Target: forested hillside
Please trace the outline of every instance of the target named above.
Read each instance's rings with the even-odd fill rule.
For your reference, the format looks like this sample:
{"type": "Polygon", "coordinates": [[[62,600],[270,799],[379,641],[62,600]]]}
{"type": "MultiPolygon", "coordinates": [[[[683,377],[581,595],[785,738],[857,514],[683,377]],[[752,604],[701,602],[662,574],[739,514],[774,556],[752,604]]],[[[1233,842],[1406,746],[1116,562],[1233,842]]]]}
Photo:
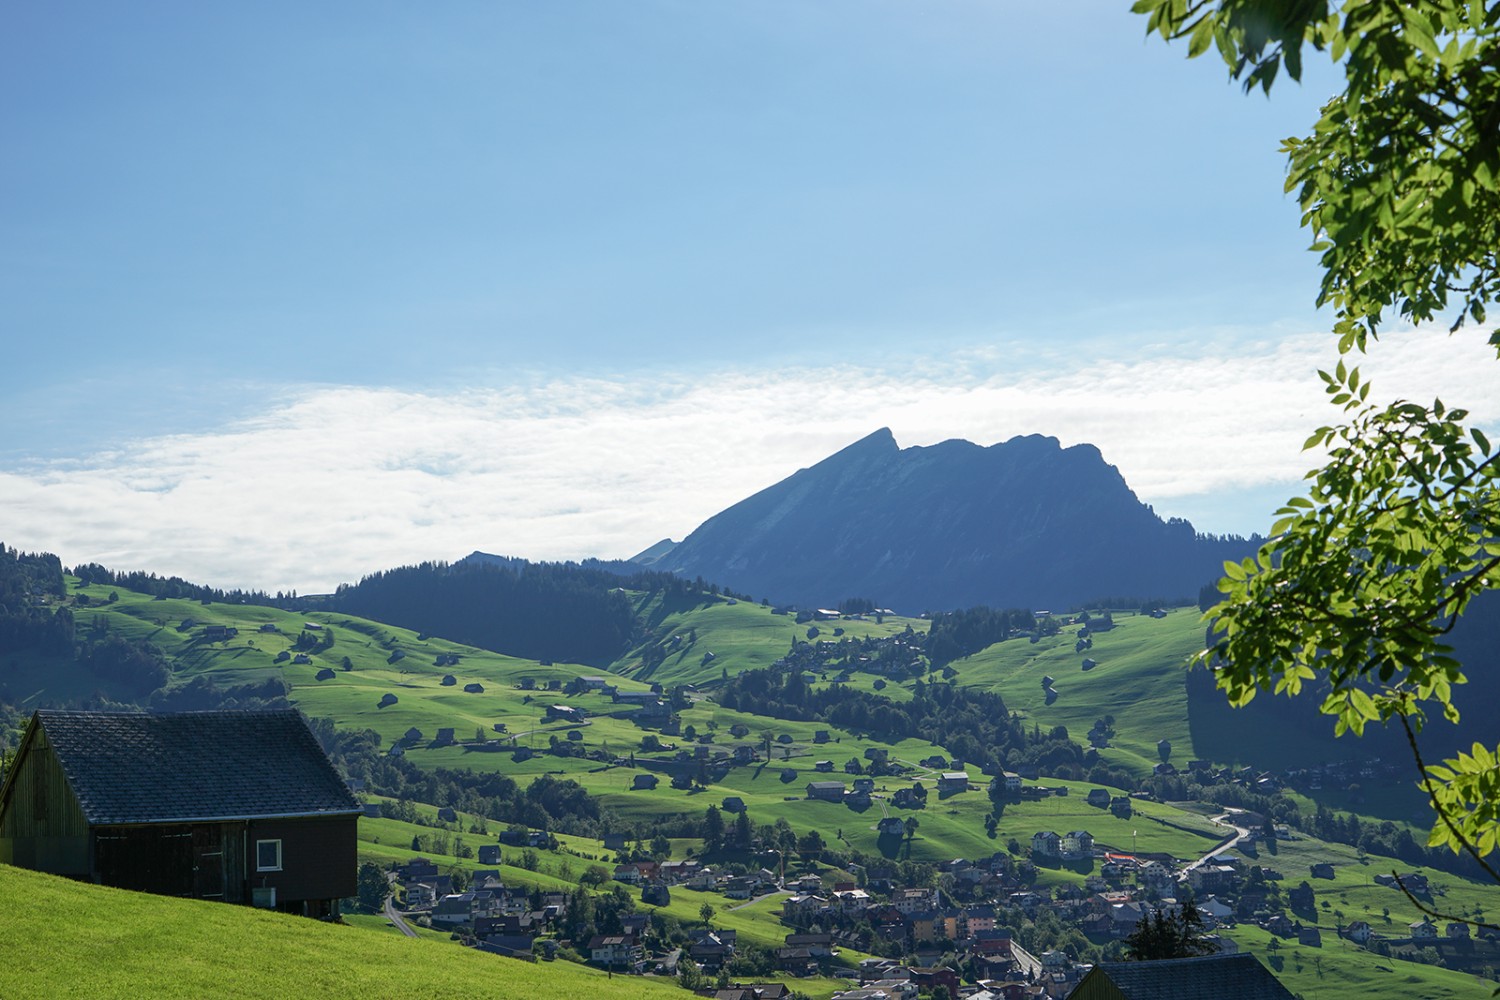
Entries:
{"type": "Polygon", "coordinates": [[[626,578],[608,569],[568,563],[531,563],[520,560],[469,560],[456,563],[429,562],[373,574],[354,585],[346,585],[317,606],[370,618],[529,659],[602,665],[616,658],[640,638],[634,608],[624,589],[686,594],[696,589],[694,584],[665,573],[640,572],[626,578]]]}

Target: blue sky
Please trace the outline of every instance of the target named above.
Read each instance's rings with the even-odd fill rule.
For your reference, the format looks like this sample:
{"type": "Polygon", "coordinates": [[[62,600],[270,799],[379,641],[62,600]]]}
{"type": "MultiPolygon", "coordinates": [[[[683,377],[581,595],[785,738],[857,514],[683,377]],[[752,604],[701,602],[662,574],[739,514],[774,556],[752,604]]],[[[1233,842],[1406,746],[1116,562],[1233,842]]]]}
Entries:
{"type": "MultiPolygon", "coordinates": [[[[1325,68],[1267,98],[1241,95],[1219,64],[1149,40],[1126,3],[641,2],[9,5],[0,27],[0,498],[6,543],[232,585],[317,589],[410,559],[456,557],[476,547],[537,558],[627,555],[887,423],[904,446],[963,436],[986,444],[1032,431],[1099,444],[1145,500],[1213,531],[1256,531],[1309,463],[1295,449],[1324,415],[1308,376],[1332,351],[1312,303],[1319,273],[1282,182],[1281,137],[1302,131],[1335,81],[1325,68]]],[[[1390,376],[1450,384],[1433,365],[1460,352],[1447,346],[1399,355],[1390,376]]]]}

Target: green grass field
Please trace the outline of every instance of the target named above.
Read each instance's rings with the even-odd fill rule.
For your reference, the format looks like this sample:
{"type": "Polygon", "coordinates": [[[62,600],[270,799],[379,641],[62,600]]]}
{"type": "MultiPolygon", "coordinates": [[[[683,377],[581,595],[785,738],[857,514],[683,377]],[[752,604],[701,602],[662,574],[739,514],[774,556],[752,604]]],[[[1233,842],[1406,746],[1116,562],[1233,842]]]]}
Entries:
{"type": "Polygon", "coordinates": [[[530,1000],[537,997],[595,997],[601,1000],[663,1000],[682,995],[674,983],[635,977],[608,978],[604,972],[565,962],[528,963],[484,954],[443,941],[395,936],[370,919],[343,926],[219,903],[173,899],[95,886],[0,865],[0,937],[9,943],[0,970],[0,997],[45,999],[67,997],[185,1000],[213,997],[274,1000],[290,996],[443,997],[455,1000],[530,1000]]]}
{"type": "Polygon", "coordinates": [[[1437,967],[1383,958],[1323,931],[1321,947],[1300,946],[1293,940],[1278,940],[1276,949],[1271,949],[1272,934],[1255,927],[1238,927],[1227,934],[1245,951],[1256,955],[1290,991],[1306,1000],[1367,1000],[1372,997],[1420,1000],[1455,1000],[1490,996],[1495,984],[1464,973],[1437,967]]]}

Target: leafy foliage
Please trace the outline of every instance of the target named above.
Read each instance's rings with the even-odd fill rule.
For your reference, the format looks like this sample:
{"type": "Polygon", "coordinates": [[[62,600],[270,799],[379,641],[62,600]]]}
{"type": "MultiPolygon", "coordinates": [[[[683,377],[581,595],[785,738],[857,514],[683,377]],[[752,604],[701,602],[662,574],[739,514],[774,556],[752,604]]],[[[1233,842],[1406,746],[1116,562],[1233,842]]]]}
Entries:
{"type": "MultiPolygon", "coordinates": [[[[1206,656],[1233,703],[1245,704],[1261,689],[1293,695],[1316,683],[1339,731],[1363,732],[1367,722],[1396,719],[1404,728],[1439,819],[1430,841],[1481,858],[1494,849],[1500,828],[1500,764],[1482,744],[1436,767],[1425,767],[1415,738],[1431,709],[1457,720],[1454,688],[1466,679],[1444,638],[1475,595],[1500,585],[1500,497],[1496,454],[1464,410],[1402,401],[1373,405],[1358,370],[1342,361],[1322,379],[1347,422],[1316,431],[1307,447],[1329,449],[1326,467],[1309,474],[1310,490],[1279,511],[1272,538],[1254,558],[1225,566],[1224,600],[1208,610],[1221,636],[1206,656]]],[[[1318,304],[1333,306],[1340,354],[1368,349],[1388,311],[1413,324],[1448,316],[1455,331],[1467,320],[1481,322],[1500,289],[1495,235],[1500,218],[1500,10],[1484,0],[1427,0],[1398,4],[1359,0],[1282,3],[1271,0],[1139,0],[1134,7],[1163,38],[1186,38],[1190,57],[1215,47],[1244,86],[1269,90],[1281,67],[1298,79],[1304,48],[1326,53],[1344,69],[1345,89],[1325,105],[1309,136],[1287,140],[1287,191],[1296,191],[1324,271],[1318,304]]]]}

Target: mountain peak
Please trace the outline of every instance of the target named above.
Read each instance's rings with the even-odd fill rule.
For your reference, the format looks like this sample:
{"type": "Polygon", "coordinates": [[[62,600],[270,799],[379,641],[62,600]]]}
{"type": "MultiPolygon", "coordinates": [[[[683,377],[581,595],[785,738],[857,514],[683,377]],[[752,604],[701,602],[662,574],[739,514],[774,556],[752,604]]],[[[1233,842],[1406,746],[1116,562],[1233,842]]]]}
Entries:
{"type": "Polygon", "coordinates": [[[1103,596],[1192,596],[1203,582],[1216,577],[1224,559],[1243,555],[1233,544],[1220,550],[1166,524],[1136,497],[1119,473],[1091,444],[1063,447],[1057,438],[1032,433],[987,447],[954,438],[932,446],[901,449],[889,428],[881,428],[817,463],[715,515],[660,559],[656,568],[713,579],[743,591],[767,594],[778,600],[823,606],[856,595],[912,611],[986,604],[993,607],[1067,606],[1103,596]]]}
{"type": "Polygon", "coordinates": [[[900,449],[892,432],[888,427],[882,427],[838,451],[823,461],[833,461],[843,457],[862,456],[874,456],[899,453],[900,449]]]}

